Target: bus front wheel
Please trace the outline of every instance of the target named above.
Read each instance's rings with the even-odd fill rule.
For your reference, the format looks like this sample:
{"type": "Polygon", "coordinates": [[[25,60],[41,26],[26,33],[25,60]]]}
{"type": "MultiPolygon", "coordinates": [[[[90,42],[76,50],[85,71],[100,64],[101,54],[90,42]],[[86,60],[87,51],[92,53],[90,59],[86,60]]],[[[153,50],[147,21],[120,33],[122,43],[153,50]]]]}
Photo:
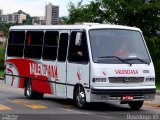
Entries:
{"type": "Polygon", "coordinates": [[[132,101],[128,103],[128,104],[132,110],[139,110],[143,105],[144,101],[132,101]]]}
{"type": "Polygon", "coordinates": [[[85,108],[86,104],[86,97],[85,92],[83,87],[80,86],[76,89],[74,97],[74,101],[77,107],[81,109],[84,108],[85,108]]]}

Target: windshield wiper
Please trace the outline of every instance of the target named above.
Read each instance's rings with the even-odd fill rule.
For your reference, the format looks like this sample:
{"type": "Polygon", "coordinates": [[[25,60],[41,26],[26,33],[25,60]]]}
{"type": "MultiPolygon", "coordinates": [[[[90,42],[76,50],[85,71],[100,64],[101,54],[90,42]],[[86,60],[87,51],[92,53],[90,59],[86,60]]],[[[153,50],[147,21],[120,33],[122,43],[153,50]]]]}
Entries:
{"type": "Polygon", "coordinates": [[[119,57],[115,56],[103,56],[101,57],[97,57],[100,58],[116,58],[124,63],[126,63],[130,65],[132,64],[123,59],[119,57]]]}
{"type": "Polygon", "coordinates": [[[138,58],[131,58],[127,59],[124,59],[128,61],[131,60],[139,60],[141,62],[149,65],[151,63],[149,63],[142,59],[138,58]]]}

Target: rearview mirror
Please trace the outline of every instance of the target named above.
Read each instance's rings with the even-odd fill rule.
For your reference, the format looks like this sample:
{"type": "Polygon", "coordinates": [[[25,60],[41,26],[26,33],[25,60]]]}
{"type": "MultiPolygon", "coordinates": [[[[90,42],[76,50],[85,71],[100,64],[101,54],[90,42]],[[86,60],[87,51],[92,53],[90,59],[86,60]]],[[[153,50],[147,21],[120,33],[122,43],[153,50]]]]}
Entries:
{"type": "Polygon", "coordinates": [[[77,32],[76,34],[75,45],[77,46],[81,46],[81,38],[82,40],[81,36],[81,32],[77,32]]]}

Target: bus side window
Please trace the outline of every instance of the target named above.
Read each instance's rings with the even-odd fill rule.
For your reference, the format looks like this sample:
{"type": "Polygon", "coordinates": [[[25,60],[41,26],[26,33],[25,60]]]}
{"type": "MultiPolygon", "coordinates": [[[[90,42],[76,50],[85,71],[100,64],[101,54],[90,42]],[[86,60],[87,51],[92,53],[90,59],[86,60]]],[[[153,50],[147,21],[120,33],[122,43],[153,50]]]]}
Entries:
{"type": "Polygon", "coordinates": [[[26,37],[26,42],[25,47],[24,56],[28,58],[33,58],[40,59],[42,54],[43,37],[44,33],[43,31],[28,31],[26,37]]]}
{"type": "Polygon", "coordinates": [[[57,54],[58,43],[59,37],[59,32],[57,31],[46,31],[45,34],[44,40],[43,53],[42,58],[46,60],[56,60],[57,54]]]}
{"type": "Polygon", "coordinates": [[[68,43],[69,34],[67,33],[61,33],[60,36],[59,46],[58,53],[58,61],[63,62],[67,61],[66,60],[67,51],[68,43]]]}
{"type": "Polygon", "coordinates": [[[89,60],[88,50],[87,43],[86,34],[85,32],[81,32],[81,43],[79,45],[74,43],[76,43],[76,35],[78,31],[72,31],[70,41],[69,52],[68,57],[68,61],[71,62],[79,62],[83,63],[84,62],[88,62],[89,60]]]}
{"type": "Polygon", "coordinates": [[[23,55],[24,44],[25,36],[25,31],[11,31],[9,35],[8,43],[7,54],[9,56],[22,57],[23,55]]]}

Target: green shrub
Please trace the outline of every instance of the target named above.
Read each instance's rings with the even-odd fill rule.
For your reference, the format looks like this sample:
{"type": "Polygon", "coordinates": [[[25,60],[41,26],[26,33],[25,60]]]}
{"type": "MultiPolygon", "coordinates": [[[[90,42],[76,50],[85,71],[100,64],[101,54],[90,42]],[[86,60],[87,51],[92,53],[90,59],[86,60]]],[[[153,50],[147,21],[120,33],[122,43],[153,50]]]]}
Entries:
{"type": "Polygon", "coordinates": [[[156,84],[157,88],[159,88],[160,90],[160,60],[156,60],[158,61],[154,61],[154,64],[156,76],[156,84]]]}
{"type": "Polygon", "coordinates": [[[0,43],[0,70],[4,70],[4,63],[5,49],[5,44],[0,43]]]}

